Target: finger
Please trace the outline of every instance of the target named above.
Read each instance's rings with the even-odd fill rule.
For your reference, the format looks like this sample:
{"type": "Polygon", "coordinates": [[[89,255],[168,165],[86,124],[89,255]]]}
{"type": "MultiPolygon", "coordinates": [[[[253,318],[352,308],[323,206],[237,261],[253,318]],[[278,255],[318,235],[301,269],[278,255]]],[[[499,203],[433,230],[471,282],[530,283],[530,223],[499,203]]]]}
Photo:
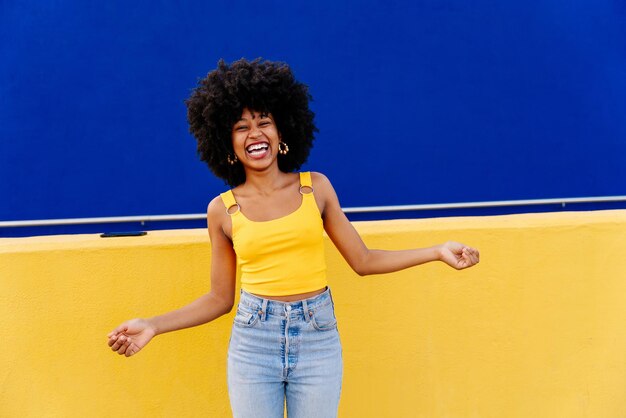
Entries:
{"type": "Polygon", "coordinates": [[[111,349],[114,351],[118,352],[119,350],[124,344],[126,340],[126,338],[124,335],[122,335],[117,338],[117,340],[111,345],[111,349]]]}
{"type": "Polygon", "coordinates": [[[472,259],[473,263],[473,264],[477,264],[479,261],[479,253],[476,249],[470,248],[470,255],[472,259]]]}
{"type": "Polygon", "coordinates": [[[464,254],[466,254],[468,259],[472,266],[473,265],[477,263],[478,263],[478,258],[476,250],[472,249],[474,248],[466,247],[464,250],[464,254]]]}
{"type": "Polygon", "coordinates": [[[474,259],[471,250],[471,248],[467,247],[466,246],[463,250],[463,255],[464,259],[467,263],[468,267],[469,266],[474,264],[474,259]]]}
{"type": "Polygon", "coordinates": [[[110,338],[109,336],[108,345],[110,347],[112,347],[115,342],[117,341],[118,337],[119,336],[111,336],[110,338]]]}
{"type": "Polygon", "coordinates": [[[109,337],[125,333],[128,329],[128,326],[124,324],[121,325],[117,327],[112,331],[108,334],[109,337]]]}
{"type": "Polygon", "coordinates": [[[459,261],[459,265],[461,269],[469,267],[473,265],[472,259],[470,254],[465,247],[462,251],[461,256],[459,261]]]}
{"type": "Polygon", "coordinates": [[[117,351],[118,354],[120,355],[124,355],[127,351],[129,347],[130,343],[131,345],[130,341],[127,340],[117,351]]]}
{"type": "Polygon", "coordinates": [[[139,351],[139,349],[136,344],[132,343],[131,343],[125,353],[126,357],[129,357],[135,354],[139,351]]]}
{"type": "Polygon", "coordinates": [[[118,335],[117,337],[115,337],[108,342],[111,344],[109,344],[112,350],[115,351],[118,349],[121,344],[121,341],[118,335]]]}

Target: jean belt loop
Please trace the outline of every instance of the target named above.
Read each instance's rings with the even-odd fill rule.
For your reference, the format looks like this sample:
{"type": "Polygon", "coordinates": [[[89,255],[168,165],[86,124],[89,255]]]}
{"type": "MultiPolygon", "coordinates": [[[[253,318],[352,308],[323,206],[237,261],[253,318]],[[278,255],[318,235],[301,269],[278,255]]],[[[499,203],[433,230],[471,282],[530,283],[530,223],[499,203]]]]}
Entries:
{"type": "Polygon", "coordinates": [[[302,304],[303,314],[305,321],[306,322],[308,323],[310,319],[310,315],[307,301],[303,299],[302,304]]]}
{"type": "Polygon", "coordinates": [[[267,316],[267,311],[268,299],[262,299],[261,310],[261,314],[260,319],[261,321],[265,321],[267,316]]]}

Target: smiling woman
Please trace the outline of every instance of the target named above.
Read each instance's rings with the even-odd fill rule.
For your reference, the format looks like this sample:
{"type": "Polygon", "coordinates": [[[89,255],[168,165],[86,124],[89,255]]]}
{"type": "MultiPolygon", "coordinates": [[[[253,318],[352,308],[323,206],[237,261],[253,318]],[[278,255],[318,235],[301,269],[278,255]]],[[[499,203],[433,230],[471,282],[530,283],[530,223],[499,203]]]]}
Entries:
{"type": "MultiPolygon", "coordinates": [[[[282,141],[287,144],[280,149],[288,150],[278,162],[280,170],[284,172],[292,172],[299,169],[308,157],[317,129],[314,123],[314,114],[309,108],[310,97],[307,86],[297,81],[287,64],[257,60],[249,61],[243,59],[228,65],[221,59],[217,68],[202,79],[187,101],[188,112],[187,114],[190,130],[197,140],[199,157],[207,163],[213,172],[233,187],[245,182],[245,173],[242,165],[229,163],[242,156],[236,154],[233,147],[233,136],[239,128],[244,132],[252,127],[248,125],[253,116],[269,116],[282,141]],[[248,121],[244,120],[244,110],[248,110],[248,121]]],[[[261,123],[257,118],[255,126],[261,123]]]]}
{"type": "Polygon", "coordinates": [[[235,155],[241,160],[246,159],[250,159],[256,161],[264,159],[269,161],[280,152],[279,144],[285,144],[281,140],[273,118],[270,114],[253,111],[246,108],[243,112],[241,118],[233,127],[232,140],[235,155]]]}
{"type": "Polygon", "coordinates": [[[289,417],[336,417],[342,379],[342,354],[332,296],[327,281],[323,239],[324,230],[353,270],[360,275],[388,273],[433,261],[441,261],[459,270],[478,264],[479,251],[453,241],[427,248],[392,251],[368,249],[344,214],[330,181],[321,173],[294,172],[306,161],[316,129],[308,105],[310,97],[306,86],[296,81],[287,64],[257,60],[250,62],[242,59],[229,66],[222,61],[196,88],[187,103],[190,128],[197,140],[199,153],[216,175],[233,187],[209,202],[207,214],[212,253],[210,292],[178,310],[148,319],[134,319],[121,324],[109,334],[109,346],[120,355],[131,356],[137,353],[156,335],[209,322],[230,311],[234,305],[236,270],[241,269],[241,297],[234,320],[228,355],[228,380],[230,401],[235,417],[282,417],[285,403],[289,417]]]}

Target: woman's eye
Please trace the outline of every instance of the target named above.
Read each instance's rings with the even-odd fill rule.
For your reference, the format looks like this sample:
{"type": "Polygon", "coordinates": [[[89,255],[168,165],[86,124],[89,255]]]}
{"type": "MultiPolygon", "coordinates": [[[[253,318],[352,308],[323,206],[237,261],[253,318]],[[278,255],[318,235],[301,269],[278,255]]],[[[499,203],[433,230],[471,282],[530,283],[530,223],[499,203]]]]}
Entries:
{"type": "Polygon", "coordinates": [[[234,129],[237,131],[242,131],[248,128],[245,126],[239,126],[234,129]]]}

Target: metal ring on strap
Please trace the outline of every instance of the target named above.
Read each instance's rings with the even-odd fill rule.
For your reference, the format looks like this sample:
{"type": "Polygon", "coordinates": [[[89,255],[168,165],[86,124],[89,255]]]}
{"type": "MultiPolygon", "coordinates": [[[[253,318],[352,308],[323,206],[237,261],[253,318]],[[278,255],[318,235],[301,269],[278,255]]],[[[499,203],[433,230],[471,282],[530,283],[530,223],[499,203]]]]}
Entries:
{"type": "Polygon", "coordinates": [[[241,209],[239,204],[237,203],[235,203],[232,205],[225,209],[227,210],[226,211],[227,215],[232,215],[230,216],[237,214],[241,209]],[[235,207],[236,205],[237,209],[235,212],[231,213],[229,212],[230,208],[235,207]]]}
{"type": "Polygon", "coordinates": [[[302,185],[301,185],[299,189],[300,194],[304,195],[313,194],[314,192],[314,188],[312,186],[302,185]],[[303,187],[306,187],[311,189],[312,190],[308,193],[304,193],[303,191],[303,187]]]}

